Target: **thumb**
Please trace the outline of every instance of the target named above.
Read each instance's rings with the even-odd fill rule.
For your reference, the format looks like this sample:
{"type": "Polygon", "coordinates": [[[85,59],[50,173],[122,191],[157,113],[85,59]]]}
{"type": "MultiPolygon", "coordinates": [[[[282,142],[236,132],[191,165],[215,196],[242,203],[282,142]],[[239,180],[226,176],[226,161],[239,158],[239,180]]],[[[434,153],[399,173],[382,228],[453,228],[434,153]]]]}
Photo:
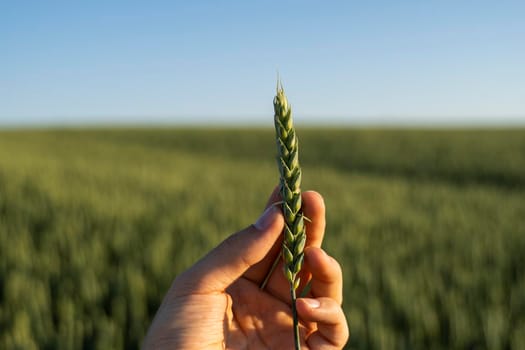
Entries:
{"type": "Polygon", "coordinates": [[[270,205],[255,223],[244,229],[230,236],[189,269],[177,278],[178,294],[222,292],[233,282],[244,274],[250,267],[263,259],[277,240],[282,231],[284,224],[284,218],[278,206],[270,205]]]}

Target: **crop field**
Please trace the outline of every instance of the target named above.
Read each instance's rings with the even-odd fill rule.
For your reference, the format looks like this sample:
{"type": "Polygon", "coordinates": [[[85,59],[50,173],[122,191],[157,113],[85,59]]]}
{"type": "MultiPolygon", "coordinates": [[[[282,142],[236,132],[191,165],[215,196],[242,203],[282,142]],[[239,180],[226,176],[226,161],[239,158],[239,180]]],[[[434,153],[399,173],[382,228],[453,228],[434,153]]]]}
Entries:
{"type": "MultiPolygon", "coordinates": [[[[0,130],[0,349],[137,349],[171,280],[228,235],[252,223],[258,217],[271,190],[278,182],[273,129],[139,129],[78,129],[0,130]]],[[[325,198],[328,222],[324,248],[341,262],[344,274],[344,308],[352,330],[347,349],[525,349],[525,129],[463,130],[340,129],[298,128],[304,189],[317,189],[325,198]]]]}

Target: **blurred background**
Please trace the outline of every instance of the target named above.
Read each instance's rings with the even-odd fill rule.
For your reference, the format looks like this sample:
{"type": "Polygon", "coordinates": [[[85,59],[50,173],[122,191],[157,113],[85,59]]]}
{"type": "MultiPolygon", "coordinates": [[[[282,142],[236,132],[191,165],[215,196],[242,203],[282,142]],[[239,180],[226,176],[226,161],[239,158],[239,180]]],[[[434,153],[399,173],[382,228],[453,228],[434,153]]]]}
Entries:
{"type": "Polygon", "coordinates": [[[525,108],[525,3],[518,1],[376,1],[184,2],[92,1],[88,2],[38,1],[0,2],[0,349],[137,349],[171,280],[228,235],[256,220],[277,180],[272,103],[278,70],[292,107],[300,142],[304,189],[316,189],[326,198],[328,225],[324,248],[342,263],[345,281],[345,308],[352,334],[347,349],[525,349],[525,108]]]}

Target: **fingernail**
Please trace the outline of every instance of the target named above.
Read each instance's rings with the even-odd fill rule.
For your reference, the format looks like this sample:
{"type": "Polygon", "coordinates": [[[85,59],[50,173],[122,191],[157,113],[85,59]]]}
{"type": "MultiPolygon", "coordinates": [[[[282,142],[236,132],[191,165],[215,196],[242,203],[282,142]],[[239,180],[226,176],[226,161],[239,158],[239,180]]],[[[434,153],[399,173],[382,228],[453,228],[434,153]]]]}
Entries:
{"type": "Polygon", "coordinates": [[[271,206],[267,208],[259,218],[254,225],[259,231],[263,231],[268,229],[271,225],[273,222],[275,217],[274,215],[278,209],[273,205],[271,205],[271,206]]]}
{"type": "Polygon", "coordinates": [[[319,308],[321,304],[317,299],[307,298],[302,298],[303,301],[311,308],[316,309],[314,308],[319,308]]]}

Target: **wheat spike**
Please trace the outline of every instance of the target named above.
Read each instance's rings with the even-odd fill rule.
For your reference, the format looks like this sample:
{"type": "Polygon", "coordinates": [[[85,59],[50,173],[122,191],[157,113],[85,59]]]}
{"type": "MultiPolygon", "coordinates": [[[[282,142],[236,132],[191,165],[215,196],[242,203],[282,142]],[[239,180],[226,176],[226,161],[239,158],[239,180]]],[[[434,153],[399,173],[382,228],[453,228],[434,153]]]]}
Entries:
{"type": "Polygon", "coordinates": [[[301,170],[298,155],[298,141],[293,124],[291,109],[286,98],[282,84],[278,80],[277,93],[273,101],[275,113],[274,117],[278,155],[277,160],[280,173],[280,181],[283,212],[285,220],[284,235],[282,250],[284,265],[284,273],[290,285],[294,323],[294,336],[296,349],[300,349],[298,327],[298,319],[296,309],[296,291],[300,282],[299,273],[303,264],[306,235],[301,196],[301,170]]]}

